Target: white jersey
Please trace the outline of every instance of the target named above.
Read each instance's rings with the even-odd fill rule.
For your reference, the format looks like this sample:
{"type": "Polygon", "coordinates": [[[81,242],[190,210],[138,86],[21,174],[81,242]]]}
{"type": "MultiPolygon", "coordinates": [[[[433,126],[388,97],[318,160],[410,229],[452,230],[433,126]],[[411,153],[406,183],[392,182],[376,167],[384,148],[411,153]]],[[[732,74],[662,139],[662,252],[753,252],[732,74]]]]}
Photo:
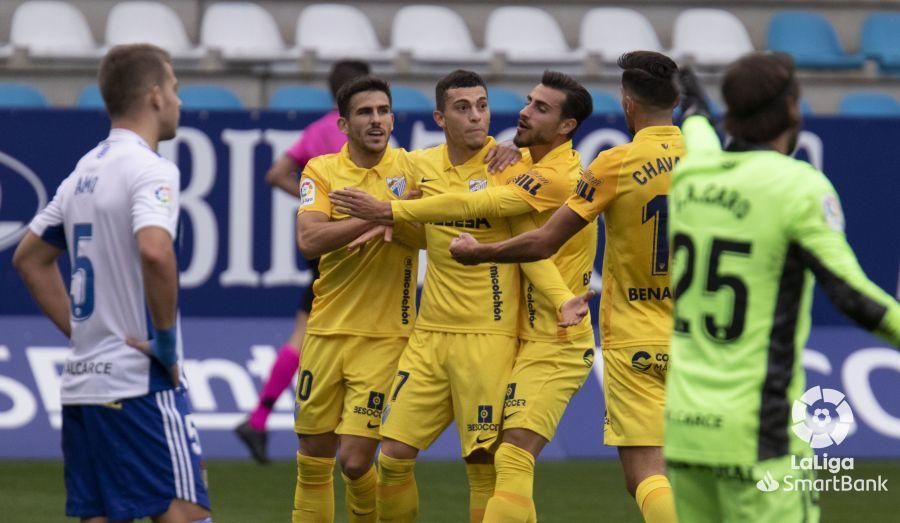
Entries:
{"type": "MultiPolygon", "coordinates": [[[[47,242],[68,250],[71,267],[70,298],[71,305],[72,351],[67,359],[62,379],[61,404],[98,404],[143,395],[172,386],[162,365],[125,343],[126,337],[146,339],[151,335],[152,327],[146,305],[140,258],[135,235],[139,229],[150,226],[162,227],[175,239],[179,212],[179,170],[174,164],[158,155],[135,133],[122,129],[112,129],[108,138],[81,159],[74,170],[60,185],[52,201],[31,221],[30,230],[47,242]]],[[[179,327],[177,351],[181,358],[181,339],[179,327]]]]}

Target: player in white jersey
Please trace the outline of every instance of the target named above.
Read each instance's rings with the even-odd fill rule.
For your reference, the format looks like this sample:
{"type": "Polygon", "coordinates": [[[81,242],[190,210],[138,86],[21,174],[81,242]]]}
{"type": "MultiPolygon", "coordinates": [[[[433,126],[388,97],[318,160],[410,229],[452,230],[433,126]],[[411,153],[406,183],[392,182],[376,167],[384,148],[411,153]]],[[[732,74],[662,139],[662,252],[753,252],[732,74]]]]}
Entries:
{"type": "Polygon", "coordinates": [[[62,182],[50,204],[35,217],[14,255],[14,264],[40,308],[72,342],[62,378],[63,427],[62,432],[68,516],[95,523],[152,517],[156,522],[211,522],[208,497],[200,461],[200,448],[178,366],[182,351],[177,312],[177,267],[173,244],[178,223],[179,169],[156,153],[158,141],[174,138],[181,108],[169,54],[154,46],[141,44],[113,47],[100,65],[99,84],[112,124],[109,136],[81,159],[72,173],[62,182]],[[56,259],[67,249],[71,266],[70,292],[68,296],[56,259]]]}

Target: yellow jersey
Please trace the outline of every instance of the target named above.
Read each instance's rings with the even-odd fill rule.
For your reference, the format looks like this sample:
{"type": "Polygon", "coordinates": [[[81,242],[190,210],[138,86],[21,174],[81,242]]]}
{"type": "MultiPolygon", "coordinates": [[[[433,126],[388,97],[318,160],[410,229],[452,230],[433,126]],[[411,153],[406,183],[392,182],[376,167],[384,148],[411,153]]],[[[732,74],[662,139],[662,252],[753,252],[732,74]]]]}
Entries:
{"type": "MultiPolygon", "coordinates": [[[[320,276],[313,284],[314,297],[306,331],[318,335],[340,334],[373,337],[407,337],[416,319],[417,250],[397,241],[385,242],[379,239],[372,242],[360,253],[350,253],[343,247],[322,255],[319,264],[320,276]]],[[[328,195],[333,190],[352,187],[360,189],[382,200],[397,199],[416,187],[417,179],[408,151],[388,147],[379,163],[370,169],[359,167],[350,158],[347,144],[339,152],[313,158],[304,168],[300,182],[300,202],[298,213],[321,212],[333,220],[341,220],[349,217],[334,210],[328,195]]]]}
{"type": "Polygon", "coordinates": [[[602,271],[603,285],[600,308],[601,344],[604,350],[649,345],[668,345],[672,327],[672,298],[669,283],[669,254],[667,230],[668,213],[667,198],[671,181],[671,172],[684,154],[683,136],[677,126],[655,126],[641,129],[632,141],[600,153],[584,173],[567,205],[588,222],[594,221],[600,213],[604,213],[606,240],[602,271]]]}

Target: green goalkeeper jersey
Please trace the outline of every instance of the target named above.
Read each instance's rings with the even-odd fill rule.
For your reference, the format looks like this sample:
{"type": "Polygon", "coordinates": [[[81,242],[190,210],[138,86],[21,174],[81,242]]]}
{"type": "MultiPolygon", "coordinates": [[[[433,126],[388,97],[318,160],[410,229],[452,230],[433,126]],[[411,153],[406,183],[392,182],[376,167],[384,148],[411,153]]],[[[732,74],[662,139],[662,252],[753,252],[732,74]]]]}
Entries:
{"type": "Polygon", "coordinates": [[[669,205],[669,226],[675,308],[670,367],[667,380],[665,454],[669,460],[708,464],[748,464],[801,451],[809,445],[790,433],[792,402],[803,394],[805,383],[801,351],[807,339],[811,321],[811,297],[815,275],[833,303],[852,319],[896,345],[900,342],[900,305],[865,276],[845,238],[843,214],[835,190],[825,176],[811,165],[771,150],[736,152],[722,151],[715,131],[704,117],[691,117],[683,125],[687,154],[673,174],[669,205]]]}

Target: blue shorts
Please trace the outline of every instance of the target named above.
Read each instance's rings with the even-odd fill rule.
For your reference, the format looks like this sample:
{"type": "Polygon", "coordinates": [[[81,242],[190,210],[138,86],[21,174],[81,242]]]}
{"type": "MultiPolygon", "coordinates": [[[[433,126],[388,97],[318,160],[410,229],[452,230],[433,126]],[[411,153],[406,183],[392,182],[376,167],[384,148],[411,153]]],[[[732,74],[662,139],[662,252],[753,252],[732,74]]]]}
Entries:
{"type": "Polygon", "coordinates": [[[62,443],[67,495],[66,514],[72,518],[105,517],[111,520],[137,519],[164,513],[175,498],[189,501],[209,509],[209,500],[201,463],[201,450],[197,432],[189,416],[190,409],[184,388],[162,391],[105,405],[76,405],[63,407],[62,443]]]}

